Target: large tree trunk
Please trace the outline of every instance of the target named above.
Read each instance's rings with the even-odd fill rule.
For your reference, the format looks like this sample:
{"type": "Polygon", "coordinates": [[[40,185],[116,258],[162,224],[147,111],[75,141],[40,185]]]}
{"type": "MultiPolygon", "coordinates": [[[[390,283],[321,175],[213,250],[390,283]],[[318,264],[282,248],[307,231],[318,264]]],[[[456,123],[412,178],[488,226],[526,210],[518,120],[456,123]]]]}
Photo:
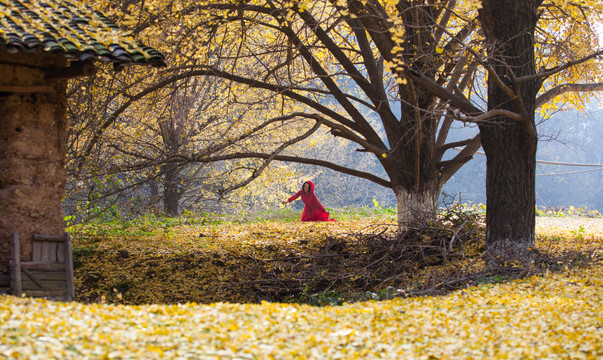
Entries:
{"type": "Polygon", "coordinates": [[[426,100],[414,106],[403,106],[402,111],[413,115],[402,115],[400,123],[402,129],[406,130],[403,137],[398,139],[398,143],[389,145],[394,149],[386,159],[382,159],[382,163],[392,182],[392,188],[396,197],[398,216],[398,222],[401,229],[412,223],[421,223],[428,219],[436,216],[439,195],[442,186],[435,159],[435,117],[431,114],[421,115],[417,109],[426,108],[431,100],[430,96],[425,96],[426,100]]]}
{"type": "Polygon", "coordinates": [[[516,124],[507,123],[501,127],[491,126],[482,127],[482,143],[487,156],[487,165],[486,188],[487,202],[486,219],[487,229],[486,240],[491,252],[498,258],[502,255],[503,261],[525,258],[528,249],[534,245],[535,239],[535,191],[536,139],[526,133],[516,124]]]}
{"type": "MultiPolygon", "coordinates": [[[[421,85],[411,82],[399,85],[401,113],[398,128],[386,128],[391,150],[390,159],[381,162],[390,177],[397,202],[398,222],[400,229],[411,223],[421,223],[436,216],[438,199],[441,188],[439,172],[436,165],[435,148],[438,115],[433,112],[436,97],[421,85]]],[[[431,56],[416,56],[416,54],[433,54],[435,50],[435,42],[433,42],[433,32],[436,27],[434,14],[430,12],[434,8],[426,7],[421,11],[405,11],[400,14],[405,25],[404,48],[403,56],[405,61],[422,74],[435,80],[438,67],[431,56]]]]}
{"type": "Polygon", "coordinates": [[[436,213],[440,188],[438,185],[431,188],[427,188],[417,192],[401,186],[393,188],[396,197],[397,207],[397,219],[400,228],[404,229],[407,225],[423,221],[435,217],[436,213]]]}
{"type": "Polygon", "coordinates": [[[494,256],[489,258],[492,265],[515,260],[524,261],[528,259],[528,249],[535,244],[535,175],[537,136],[534,119],[535,103],[536,95],[541,85],[539,80],[516,81],[519,77],[536,75],[534,56],[534,32],[538,18],[537,9],[542,0],[484,0],[479,16],[489,45],[488,54],[488,62],[498,77],[512,93],[518,95],[514,97],[497,82],[493,73],[488,76],[488,110],[504,109],[520,115],[523,119],[513,119],[506,117],[498,117],[480,125],[481,141],[487,157],[487,177],[486,181],[487,209],[486,217],[488,253],[494,256]]]}
{"type": "Polygon", "coordinates": [[[396,144],[391,145],[394,149],[388,158],[381,160],[392,182],[392,188],[396,197],[397,206],[398,222],[400,229],[404,229],[408,225],[414,223],[424,223],[425,220],[436,217],[439,194],[441,190],[441,179],[437,170],[434,153],[435,149],[434,129],[436,123],[432,116],[428,115],[421,117],[402,116],[401,123],[403,128],[407,129],[405,136],[396,144]]]}

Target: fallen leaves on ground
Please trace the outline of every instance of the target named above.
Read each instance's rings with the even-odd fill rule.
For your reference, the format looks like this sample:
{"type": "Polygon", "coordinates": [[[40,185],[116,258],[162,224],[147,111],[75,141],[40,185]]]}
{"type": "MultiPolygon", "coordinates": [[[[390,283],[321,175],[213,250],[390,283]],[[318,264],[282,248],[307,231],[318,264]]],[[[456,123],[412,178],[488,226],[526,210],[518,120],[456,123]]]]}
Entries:
{"type": "MultiPolygon", "coordinates": [[[[504,282],[489,278],[477,285],[440,296],[422,296],[321,307],[283,303],[237,304],[220,302],[204,305],[190,302],[176,305],[141,305],[65,303],[0,296],[0,358],[21,359],[152,359],[156,358],[201,359],[291,359],[449,358],[462,359],[487,358],[568,358],[595,359],[603,357],[603,257],[601,251],[603,240],[600,221],[589,225],[578,219],[538,223],[537,247],[559,255],[560,263],[555,269],[504,282]],[[598,260],[564,265],[563,253],[589,252],[598,260]]],[[[384,225],[378,222],[352,222],[335,224],[277,223],[184,227],[164,236],[97,238],[91,235],[76,240],[77,248],[114,269],[95,269],[107,284],[118,280],[122,290],[137,286],[139,280],[149,288],[131,290],[148,304],[158,297],[157,291],[175,291],[179,286],[189,291],[210,291],[216,277],[236,273],[236,260],[229,264],[228,255],[236,251],[259,255],[288,256],[324,245],[328,238],[384,225]],[[200,279],[210,279],[205,287],[188,287],[200,279]],[[191,272],[198,272],[199,279],[185,279],[191,272]],[[195,262],[185,262],[189,255],[195,262]]],[[[105,301],[122,302],[116,289],[105,301]]],[[[88,271],[88,279],[81,278],[77,281],[95,281],[88,271]]],[[[424,269],[426,276],[439,268],[424,269]]],[[[88,265],[80,264],[80,271],[88,265]]]]}
{"type": "MultiPolygon", "coordinates": [[[[302,301],[315,304],[337,304],[350,299],[350,292],[354,298],[386,298],[397,295],[438,294],[481,282],[496,282],[514,273],[508,270],[506,275],[483,272],[484,264],[480,256],[483,239],[471,237],[467,242],[466,232],[480,232],[479,225],[458,218],[443,231],[424,229],[410,235],[421,238],[420,248],[406,246],[405,240],[385,237],[395,228],[389,219],[369,218],[331,223],[280,222],[228,223],[216,225],[182,225],[163,231],[155,229],[145,236],[127,235],[111,236],[101,230],[102,236],[91,230],[74,233],[75,284],[77,300],[83,302],[105,302],[135,305],[148,304],[166,304],[190,302],[205,303],[219,302],[302,301]],[[442,250],[432,245],[441,239],[463,247],[443,254],[448,257],[443,261],[442,256],[433,256],[433,249],[442,250]],[[454,240],[449,239],[456,230],[457,234],[454,240]]],[[[584,229],[582,225],[572,225],[572,219],[554,219],[539,227],[538,248],[559,256],[566,252],[573,262],[572,252],[584,252],[603,246],[603,241],[598,232],[584,229]]],[[[560,257],[544,265],[560,268],[567,259],[560,257]]]]}
{"type": "Polygon", "coordinates": [[[74,233],[74,256],[76,295],[78,301],[89,302],[107,301],[128,304],[195,302],[208,303],[220,301],[239,302],[257,302],[268,299],[262,287],[264,273],[274,271],[272,259],[311,255],[323,249],[330,238],[344,237],[352,233],[366,231],[376,228],[395,228],[392,224],[382,219],[366,219],[361,221],[319,222],[262,222],[238,224],[234,223],[215,225],[190,225],[174,227],[170,232],[160,232],[145,236],[124,235],[118,236],[96,235],[92,232],[74,233]]]}
{"type": "Polygon", "coordinates": [[[425,297],[363,302],[333,307],[314,307],[307,305],[264,303],[258,305],[218,303],[207,305],[192,304],[132,306],[51,302],[43,300],[21,299],[8,296],[0,296],[0,356],[18,359],[79,359],[83,358],[130,359],[188,358],[193,359],[277,359],[464,358],[504,358],[517,359],[566,358],[595,359],[603,356],[603,267],[598,265],[562,273],[551,273],[500,284],[479,286],[438,297],[425,297]]]}

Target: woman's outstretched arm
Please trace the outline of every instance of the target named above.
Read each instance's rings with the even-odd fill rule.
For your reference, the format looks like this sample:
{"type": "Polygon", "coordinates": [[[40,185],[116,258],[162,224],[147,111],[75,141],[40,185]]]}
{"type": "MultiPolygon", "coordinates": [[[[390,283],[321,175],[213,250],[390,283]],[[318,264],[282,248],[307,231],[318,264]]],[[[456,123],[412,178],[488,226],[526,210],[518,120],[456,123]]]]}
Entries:
{"type": "Polygon", "coordinates": [[[297,193],[290,197],[286,200],[281,203],[285,204],[295,200],[300,197],[303,193],[303,190],[299,190],[297,193]]]}

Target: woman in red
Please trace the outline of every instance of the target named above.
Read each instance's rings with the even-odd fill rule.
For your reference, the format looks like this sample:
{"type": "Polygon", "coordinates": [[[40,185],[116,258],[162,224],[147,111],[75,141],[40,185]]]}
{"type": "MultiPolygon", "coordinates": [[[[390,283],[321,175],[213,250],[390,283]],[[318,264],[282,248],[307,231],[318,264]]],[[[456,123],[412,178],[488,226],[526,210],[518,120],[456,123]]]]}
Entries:
{"type": "Polygon", "coordinates": [[[295,200],[301,196],[301,199],[305,206],[302,215],[301,221],[336,221],[329,218],[329,214],[322,205],[317,198],[314,192],[315,186],[311,181],[306,181],[303,185],[301,190],[292,196],[287,200],[281,203],[285,204],[295,200]]]}

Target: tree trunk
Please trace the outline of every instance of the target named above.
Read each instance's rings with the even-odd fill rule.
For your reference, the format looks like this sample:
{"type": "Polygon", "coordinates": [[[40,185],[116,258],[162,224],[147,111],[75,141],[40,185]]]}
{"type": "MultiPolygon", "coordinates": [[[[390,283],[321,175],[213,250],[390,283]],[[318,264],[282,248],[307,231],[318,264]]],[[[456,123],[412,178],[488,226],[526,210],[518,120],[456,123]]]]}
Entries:
{"type": "Polygon", "coordinates": [[[179,202],[181,195],[181,193],[179,189],[180,185],[179,176],[181,170],[177,167],[171,167],[165,172],[164,179],[164,208],[166,215],[171,217],[178,216],[179,212],[179,202]]]}
{"type": "Polygon", "coordinates": [[[414,117],[402,115],[401,127],[407,129],[404,137],[396,144],[390,144],[394,149],[386,159],[381,159],[382,163],[392,182],[392,188],[396,197],[398,218],[398,223],[401,230],[411,223],[424,223],[425,219],[435,218],[437,211],[438,198],[442,187],[441,180],[437,170],[434,153],[435,149],[434,131],[435,123],[433,116],[414,117]]]}
{"type": "Polygon", "coordinates": [[[397,207],[397,216],[398,224],[401,229],[405,228],[408,224],[417,223],[435,217],[436,213],[440,188],[439,186],[434,186],[431,188],[425,188],[420,191],[415,191],[407,189],[404,187],[400,186],[393,189],[396,197],[397,207]]]}
{"type": "Polygon", "coordinates": [[[529,248],[533,246],[535,241],[535,175],[537,136],[534,118],[536,95],[541,85],[539,80],[517,81],[518,78],[536,74],[534,55],[534,32],[538,18],[537,9],[542,0],[483,0],[480,18],[488,44],[488,62],[498,77],[510,91],[505,91],[504,87],[499,85],[493,73],[488,75],[488,110],[503,109],[521,115],[522,120],[503,117],[498,117],[480,125],[481,141],[487,157],[487,177],[486,181],[487,209],[486,213],[488,254],[493,255],[487,259],[492,266],[514,260],[525,261],[529,260],[529,248]]]}
{"type": "Polygon", "coordinates": [[[487,156],[486,194],[487,199],[486,222],[487,226],[486,240],[491,252],[499,259],[501,254],[503,262],[513,259],[524,259],[528,252],[527,250],[535,244],[535,178],[536,156],[536,139],[524,133],[522,129],[516,124],[508,123],[501,127],[491,126],[483,126],[482,131],[482,144],[487,156]]]}

